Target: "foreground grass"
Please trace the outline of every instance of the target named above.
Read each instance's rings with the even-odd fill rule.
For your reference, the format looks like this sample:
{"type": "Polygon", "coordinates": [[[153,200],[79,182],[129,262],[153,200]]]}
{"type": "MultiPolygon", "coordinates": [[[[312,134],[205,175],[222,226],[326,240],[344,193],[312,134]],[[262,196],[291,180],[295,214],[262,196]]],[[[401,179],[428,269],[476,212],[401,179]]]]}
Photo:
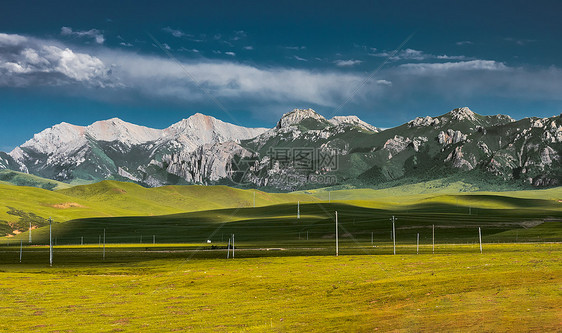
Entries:
{"type": "Polygon", "coordinates": [[[286,256],[281,252],[275,257],[264,257],[253,251],[238,251],[236,259],[203,259],[206,255],[192,256],[185,252],[129,252],[124,248],[108,248],[107,262],[100,262],[99,251],[85,251],[77,257],[76,248],[58,249],[55,266],[51,268],[44,264],[47,258],[45,248],[35,247],[36,254],[27,253],[23,264],[13,263],[18,248],[1,248],[0,309],[3,318],[0,322],[0,330],[13,331],[237,331],[477,331],[555,331],[561,329],[562,313],[559,306],[562,301],[562,244],[485,244],[485,254],[479,254],[474,245],[465,245],[466,250],[456,254],[453,246],[439,245],[438,254],[430,255],[425,247],[423,255],[383,255],[302,256],[306,250],[293,249],[293,256],[286,256]]]}

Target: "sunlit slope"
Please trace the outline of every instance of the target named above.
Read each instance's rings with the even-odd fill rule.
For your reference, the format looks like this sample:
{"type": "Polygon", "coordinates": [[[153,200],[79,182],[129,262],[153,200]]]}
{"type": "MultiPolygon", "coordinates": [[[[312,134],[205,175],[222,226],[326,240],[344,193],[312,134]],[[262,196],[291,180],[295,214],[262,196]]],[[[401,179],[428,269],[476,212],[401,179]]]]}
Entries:
{"type": "MultiPolygon", "coordinates": [[[[49,216],[57,222],[61,222],[73,219],[92,217],[131,216],[140,216],[161,215],[202,210],[236,207],[246,207],[253,206],[254,196],[254,190],[243,190],[231,188],[224,186],[171,186],[156,188],[147,188],[131,183],[112,181],[103,181],[95,184],[76,186],[68,189],[57,191],[49,191],[37,188],[18,186],[0,185],[0,228],[2,236],[14,230],[27,230],[31,221],[33,226],[45,226],[49,216]]],[[[300,201],[319,201],[314,197],[304,194],[272,194],[259,191],[255,191],[255,201],[257,206],[300,201]]]]}
{"type": "Polygon", "coordinates": [[[523,199],[535,199],[551,201],[555,203],[562,200],[562,187],[540,190],[506,191],[497,192],[489,191],[481,191],[476,187],[466,183],[460,182],[449,183],[444,186],[441,180],[405,185],[384,189],[343,189],[339,190],[323,189],[305,191],[301,193],[308,193],[325,201],[340,201],[369,202],[369,206],[378,205],[382,206],[409,205],[428,200],[463,205],[468,207],[472,205],[501,208],[508,208],[513,207],[512,201],[518,198],[523,199]],[[513,199],[498,200],[498,197],[513,198],[513,199]]]}

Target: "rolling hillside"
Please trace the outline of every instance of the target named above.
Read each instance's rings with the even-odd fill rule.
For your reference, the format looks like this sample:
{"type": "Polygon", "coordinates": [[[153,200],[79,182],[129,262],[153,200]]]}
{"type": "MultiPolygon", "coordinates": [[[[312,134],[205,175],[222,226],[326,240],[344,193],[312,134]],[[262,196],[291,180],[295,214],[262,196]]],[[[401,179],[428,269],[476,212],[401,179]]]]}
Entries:
{"type": "MultiPolygon", "coordinates": [[[[48,223],[48,218],[52,217],[55,222],[62,222],[74,219],[94,217],[135,216],[161,215],[212,209],[239,207],[248,207],[253,205],[254,191],[236,189],[223,186],[168,186],[156,188],[147,188],[131,183],[112,181],[103,181],[95,184],[75,186],[64,190],[50,191],[38,188],[0,184],[0,234],[5,235],[16,230],[28,230],[30,221],[33,227],[41,227],[48,223]]],[[[257,206],[300,201],[314,201],[320,199],[304,194],[272,194],[255,190],[257,206]]]]}

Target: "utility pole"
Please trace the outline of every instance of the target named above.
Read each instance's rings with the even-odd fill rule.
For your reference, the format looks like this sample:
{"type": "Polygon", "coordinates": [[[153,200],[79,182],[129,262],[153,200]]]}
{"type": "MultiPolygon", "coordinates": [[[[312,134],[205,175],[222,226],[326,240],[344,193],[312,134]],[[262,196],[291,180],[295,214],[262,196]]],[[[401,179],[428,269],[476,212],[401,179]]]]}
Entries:
{"type": "Polygon", "coordinates": [[[81,245],[83,245],[83,238],[85,237],[81,236],[81,245]]]}
{"type": "Polygon", "coordinates": [[[392,216],[392,229],[393,247],[393,252],[394,256],[396,254],[396,250],[395,229],[395,220],[398,220],[394,217],[396,216],[392,216]]]}
{"type": "Polygon", "coordinates": [[[155,235],[153,235],[153,244],[155,244],[155,235]]]}
{"type": "Polygon", "coordinates": [[[228,241],[227,254],[227,259],[229,259],[230,255],[230,248],[231,244],[231,240],[230,237],[228,241]]]}
{"type": "Polygon", "coordinates": [[[479,232],[479,236],[480,250],[481,255],[482,253],[482,240],[481,233],[481,229],[480,227],[478,228],[479,232]]]}
{"type": "Polygon", "coordinates": [[[103,260],[105,260],[105,251],[106,235],[106,231],[104,227],[103,236],[103,260]]]}
{"type": "Polygon", "coordinates": [[[336,256],[340,255],[339,254],[339,244],[338,227],[338,214],[336,210],[335,215],[335,231],[336,249],[336,256]]]}
{"type": "Polygon", "coordinates": [[[298,201],[297,208],[297,219],[300,219],[300,201],[298,201]]]}
{"type": "Polygon", "coordinates": [[[329,203],[331,203],[331,191],[328,191],[329,195],[329,203]]]}
{"type": "Polygon", "coordinates": [[[32,243],[32,225],[30,221],[29,226],[29,243],[32,243]]]}
{"type": "Polygon", "coordinates": [[[23,244],[23,240],[20,240],[20,251],[19,260],[20,264],[22,262],[22,258],[23,244]]]}
{"type": "Polygon", "coordinates": [[[434,255],[435,245],[435,225],[432,225],[432,252],[434,255]]]}
{"type": "Polygon", "coordinates": [[[253,194],[253,206],[255,209],[256,205],[256,194],[254,189],[253,194]]]}
{"type": "Polygon", "coordinates": [[[371,245],[374,245],[374,232],[371,232],[371,245]]]}
{"type": "Polygon", "coordinates": [[[232,234],[232,258],[234,258],[234,248],[235,250],[234,241],[234,234],[232,234]]]}
{"type": "Polygon", "coordinates": [[[49,263],[52,268],[53,257],[53,253],[52,236],[52,220],[50,216],[49,221],[49,263]]]}
{"type": "Polygon", "coordinates": [[[417,254],[419,254],[419,233],[417,233],[417,254]]]}

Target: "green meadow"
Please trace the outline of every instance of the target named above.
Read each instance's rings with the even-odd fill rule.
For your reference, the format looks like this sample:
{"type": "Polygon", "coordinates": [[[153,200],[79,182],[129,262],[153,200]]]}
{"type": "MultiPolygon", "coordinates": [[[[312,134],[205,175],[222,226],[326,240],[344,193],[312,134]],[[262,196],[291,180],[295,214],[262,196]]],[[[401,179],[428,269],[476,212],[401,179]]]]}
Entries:
{"type": "Polygon", "coordinates": [[[24,248],[23,263],[18,263],[19,247],[1,247],[3,261],[0,276],[2,318],[0,331],[135,331],[152,332],[173,331],[264,332],[413,331],[433,332],[438,331],[556,331],[560,330],[562,290],[562,245],[558,243],[527,244],[484,244],[484,253],[480,254],[477,245],[437,245],[435,254],[431,254],[431,246],[425,244],[418,256],[411,247],[408,254],[391,254],[389,244],[368,253],[351,254],[359,250],[349,248],[337,257],[319,250],[312,256],[307,248],[282,251],[236,250],[234,259],[226,259],[226,250],[167,249],[163,246],[135,248],[124,246],[107,246],[105,262],[101,258],[101,247],[55,247],[53,268],[48,266],[47,247],[24,248]]]}
{"type": "Polygon", "coordinates": [[[460,193],[454,189],[424,192],[421,185],[407,194],[398,189],[333,190],[278,194],[224,187],[176,186],[148,189],[133,184],[109,181],[51,191],[35,188],[0,184],[0,218],[9,232],[19,228],[19,232],[0,239],[0,263],[1,331],[213,331],[298,332],[377,331],[555,331],[560,330],[562,294],[562,189],[526,191],[460,193]],[[48,216],[52,216],[53,267],[49,266],[49,237],[48,216]],[[336,257],[336,211],[338,216],[338,253],[336,257]],[[234,256],[227,247],[234,234],[234,256]],[[35,223],[29,244],[28,222],[35,223]],[[395,243],[392,238],[392,216],[395,220],[395,243]],[[482,254],[480,250],[479,229],[482,235],[482,254]]]}

